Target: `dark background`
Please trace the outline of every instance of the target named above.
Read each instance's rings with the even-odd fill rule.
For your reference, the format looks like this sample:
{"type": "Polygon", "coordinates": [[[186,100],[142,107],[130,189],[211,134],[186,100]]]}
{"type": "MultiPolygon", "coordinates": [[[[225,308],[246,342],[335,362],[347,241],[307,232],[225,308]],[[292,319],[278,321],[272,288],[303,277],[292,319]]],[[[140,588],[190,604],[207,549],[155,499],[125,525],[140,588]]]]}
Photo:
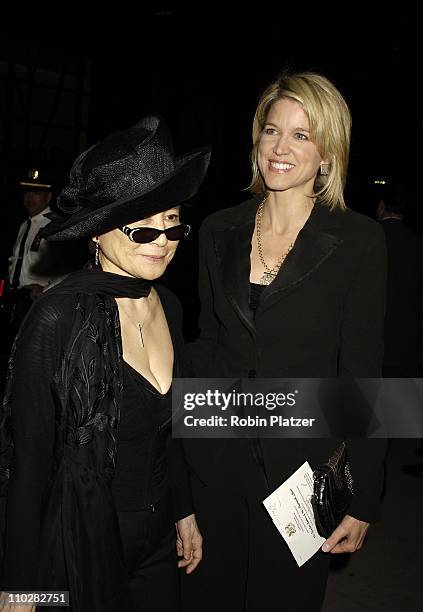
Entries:
{"type": "Polygon", "coordinates": [[[65,183],[71,162],[79,152],[116,129],[127,127],[149,113],[161,113],[170,125],[178,154],[209,143],[214,148],[209,173],[187,217],[194,227],[193,238],[182,247],[166,279],[193,313],[196,308],[196,230],[206,214],[223,207],[234,205],[249,197],[243,190],[250,180],[249,158],[253,114],[260,92],[283,68],[316,70],[335,82],[349,103],[353,118],[351,157],[347,191],[347,205],[369,216],[374,216],[375,201],[382,188],[375,185],[374,180],[399,181],[405,186],[408,205],[407,222],[420,232],[423,226],[420,186],[423,129],[420,96],[421,55],[417,16],[403,7],[370,16],[346,5],[341,12],[326,4],[311,10],[300,4],[275,12],[269,4],[264,8],[228,10],[200,5],[190,9],[152,3],[134,12],[101,14],[95,22],[88,23],[83,15],[64,17],[59,25],[30,23],[31,15],[18,27],[3,28],[0,46],[1,76],[1,207],[0,278],[4,278],[11,249],[24,214],[17,182],[26,166],[47,164],[54,169],[58,189],[65,183]]]}

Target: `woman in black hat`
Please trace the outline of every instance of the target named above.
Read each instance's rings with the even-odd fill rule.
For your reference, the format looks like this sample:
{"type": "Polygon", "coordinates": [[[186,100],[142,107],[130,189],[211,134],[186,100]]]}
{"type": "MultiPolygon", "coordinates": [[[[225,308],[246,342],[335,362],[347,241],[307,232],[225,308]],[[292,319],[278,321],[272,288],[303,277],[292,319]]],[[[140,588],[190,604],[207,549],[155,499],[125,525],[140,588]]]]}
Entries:
{"type": "MultiPolygon", "coordinates": [[[[44,235],[55,241],[91,236],[95,250],[95,264],[73,275],[40,299],[34,306],[18,333],[12,352],[6,393],[0,421],[0,475],[3,495],[8,488],[5,548],[1,588],[6,594],[15,591],[37,592],[34,604],[52,590],[69,591],[71,611],[158,610],[162,612],[178,609],[177,565],[191,573],[201,560],[201,539],[192,509],[183,454],[176,440],[170,438],[172,376],[183,376],[183,345],[180,304],[171,292],[151,283],[161,276],[174,255],[179,242],[190,229],[180,221],[179,206],[198,191],[209,161],[209,151],[205,149],[174,159],[169,132],[158,118],[150,116],[126,131],[118,132],[81,154],[72,167],[69,184],[57,200],[61,213],[54,215],[44,235]]],[[[26,602],[6,595],[12,611],[14,602],[26,602]]]]}

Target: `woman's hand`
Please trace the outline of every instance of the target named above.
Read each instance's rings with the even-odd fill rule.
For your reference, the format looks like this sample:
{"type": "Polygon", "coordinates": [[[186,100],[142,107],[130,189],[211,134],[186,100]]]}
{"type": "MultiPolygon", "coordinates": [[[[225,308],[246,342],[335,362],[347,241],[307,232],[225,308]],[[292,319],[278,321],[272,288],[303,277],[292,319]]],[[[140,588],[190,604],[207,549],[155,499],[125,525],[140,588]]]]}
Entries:
{"type": "Polygon", "coordinates": [[[8,603],[6,604],[0,603],[0,612],[35,612],[35,606],[33,605],[27,605],[23,606],[19,604],[12,604],[8,603]]]}
{"type": "Polygon", "coordinates": [[[193,572],[200,562],[202,558],[202,544],[203,540],[197,524],[194,513],[176,522],[177,541],[176,544],[178,556],[184,557],[178,563],[178,568],[186,567],[186,573],[189,574],[193,572]]]}
{"type": "Polygon", "coordinates": [[[369,523],[356,519],[349,515],[346,515],[343,519],[340,524],[322,546],[322,550],[325,552],[330,552],[331,554],[350,553],[357,551],[362,547],[367,531],[369,527],[369,523]]]}
{"type": "Polygon", "coordinates": [[[35,604],[25,605],[21,605],[10,603],[8,593],[4,592],[0,592],[0,612],[35,612],[35,604]]]}

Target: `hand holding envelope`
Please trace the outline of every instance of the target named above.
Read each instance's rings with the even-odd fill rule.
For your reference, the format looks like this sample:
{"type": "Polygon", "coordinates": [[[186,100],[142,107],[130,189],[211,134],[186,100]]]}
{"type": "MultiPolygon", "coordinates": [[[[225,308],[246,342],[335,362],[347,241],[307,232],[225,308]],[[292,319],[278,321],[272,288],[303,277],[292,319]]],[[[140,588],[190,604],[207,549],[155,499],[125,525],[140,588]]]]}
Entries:
{"type": "Polygon", "coordinates": [[[322,546],[323,552],[330,552],[331,554],[350,553],[357,551],[362,547],[366,534],[370,524],[355,518],[349,515],[346,515],[340,524],[322,546]]]}
{"type": "Polygon", "coordinates": [[[369,524],[347,515],[327,540],[319,535],[317,531],[311,501],[311,496],[313,492],[313,472],[309,464],[306,462],[270,495],[263,502],[275,525],[290,549],[298,565],[301,566],[307,561],[319,550],[333,554],[354,552],[362,547],[369,524]]]}

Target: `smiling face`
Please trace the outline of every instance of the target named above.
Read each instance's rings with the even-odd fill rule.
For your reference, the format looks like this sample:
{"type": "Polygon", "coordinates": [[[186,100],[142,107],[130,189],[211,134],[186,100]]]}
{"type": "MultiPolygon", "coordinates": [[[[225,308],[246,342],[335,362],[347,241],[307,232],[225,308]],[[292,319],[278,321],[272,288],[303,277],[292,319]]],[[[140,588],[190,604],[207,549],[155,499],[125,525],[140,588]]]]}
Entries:
{"type": "Polygon", "coordinates": [[[257,162],[267,190],[280,191],[294,190],[309,196],[313,193],[313,187],[322,159],[315,144],[310,140],[309,121],[300,104],[289,98],[282,98],[273,103],[267,116],[265,124],[259,141],[257,162]]]}
{"type": "MultiPolygon", "coordinates": [[[[100,248],[100,263],[103,270],[117,274],[150,280],[155,280],[163,274],[176,251],[179,241],[169,241],[164,233],[150,243],[140,244],[131,241],[119,228],[98,236],[98,241],[100,248]]],[[[131,228],[142,227],[152,227],[160,229],[165,229],[180,224],[179,206],[127,225],[131,228]]]]}

